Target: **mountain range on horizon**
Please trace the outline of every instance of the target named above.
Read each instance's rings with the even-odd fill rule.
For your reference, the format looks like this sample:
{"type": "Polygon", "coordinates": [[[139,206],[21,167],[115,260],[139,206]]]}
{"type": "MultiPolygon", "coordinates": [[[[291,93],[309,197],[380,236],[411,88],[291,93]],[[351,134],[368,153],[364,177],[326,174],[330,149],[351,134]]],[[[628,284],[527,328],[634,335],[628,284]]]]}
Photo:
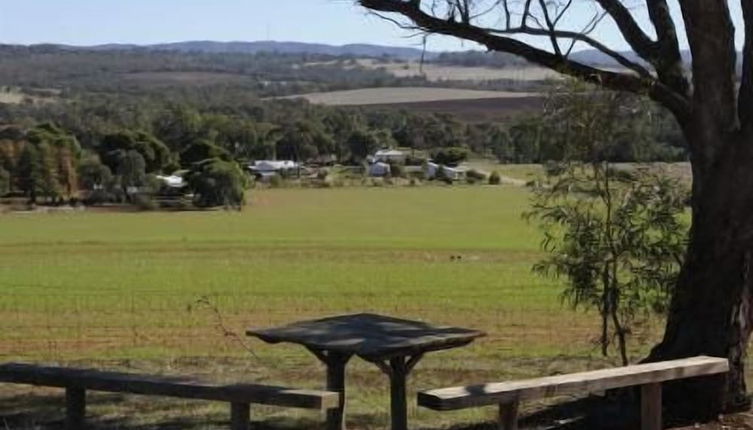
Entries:
{"type": "MultiPolygon", "coordinates": [[[[253,54],[265,52],[288,54],[310,54],[340,56],[373,57],[388,57],[406,61],[417,60],[421,58],[432,60],[440,56],[442,52],[434,51],[424,51],[418,48],[389,46],[370,44],[356,44],[334,45],[316,43],[272,41],[253,41],[249,42],[235,41],[228,42],[212,41],[187,41],[179,42],[142,45],[122,43],[115,43],[86,46],[59,44],[53,44],[15,45],[30,47],[52,47],[65,50],[84,50],[107,51],[130,50],[171,51],[184,52],[253,54]]],[[[616,66],[618,65],[612,58],[594,48],[575,52],[570,56],[574,60],[593,65],[616,66]]],[[[642,62],[633,51],[625,51],[620,53],[632,61],[642,62]]],[[[691,57],[689,51],[683,51],[683,57],[688,64],[691,57]]]]}

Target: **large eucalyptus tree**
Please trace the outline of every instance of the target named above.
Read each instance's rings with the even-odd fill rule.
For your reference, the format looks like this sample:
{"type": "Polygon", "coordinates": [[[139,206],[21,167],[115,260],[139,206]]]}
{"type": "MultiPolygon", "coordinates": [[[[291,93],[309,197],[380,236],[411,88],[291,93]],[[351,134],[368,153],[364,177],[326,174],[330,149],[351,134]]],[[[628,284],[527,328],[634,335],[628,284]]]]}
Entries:
{"type": "Polygon", "coordinates": [[[705,354],[729,358],[733,370],[725,382],[700,382],[683,392],[684,410],[698,417],[711,415],[721,409],[745,403],[744,359],[753,324],[753,0],[357,0],[361,5],[403,27],[427,34],[441,34],[475,42],[492,51],[512,53],[532,62],[609,89],[644,94],[671,111],[681,127],[689,146],[693,172],[692,225],[686,259],[672,303],[663,340],[652,350],[649,361],[705,354]],[[570,55],[577,44],[596,49],[619,64],[621,68],[600,68],[574,60],[570,55]],[[630,56],[609,47],[603,30],[593,31],[600,25],[610,25],[636,53],[630,56]],[[731,10],[740,8],[744,27],[744,47],[741,60],[742,72],[738,74],[738,54],[735,44],[736,31],[731,10]],[[686,68],[680,48],[686,39],[692,55],[692,67],[686,68]],[[591,19],[582,19],[587,6],[594,12],[591,19]]]}

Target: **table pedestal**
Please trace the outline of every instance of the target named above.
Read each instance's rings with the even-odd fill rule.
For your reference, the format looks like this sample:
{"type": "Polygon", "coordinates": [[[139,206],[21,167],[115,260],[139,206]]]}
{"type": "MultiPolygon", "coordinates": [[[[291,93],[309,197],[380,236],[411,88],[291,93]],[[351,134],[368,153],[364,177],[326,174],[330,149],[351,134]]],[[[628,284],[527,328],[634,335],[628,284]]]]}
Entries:
{"type": "Polygon", "coordinates": [[[391,403],[391,430],[407,430],[407,406],[406,383],[409,374],[422,357],[422,353],[409,357],[402,356],[391,358],[388,362],[373,360],[371,362],[378,366],[383,372],[389,376],[390,381],[391,403]]]}
{"type": "Polygon", "coordinates": [[[330,351],[326,352],[309,348],[310,351],[326,365],[327,370],[326,389],[340,394],[339,407],[327,410],[327,416],[326,425],[327,430],[346,430],[345,419],[346,404],[345,381],[345,368],[352,355],[334,352],[330,351]]]}

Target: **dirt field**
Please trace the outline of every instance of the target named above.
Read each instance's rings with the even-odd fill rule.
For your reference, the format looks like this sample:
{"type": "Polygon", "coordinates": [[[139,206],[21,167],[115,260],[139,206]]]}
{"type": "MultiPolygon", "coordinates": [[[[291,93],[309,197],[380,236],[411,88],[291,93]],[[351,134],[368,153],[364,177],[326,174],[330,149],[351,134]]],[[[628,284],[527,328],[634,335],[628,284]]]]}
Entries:
{"type": "Polygon", "coordinates": [[[520,97],[518,98],[497,98],[477,99],[445,100],[437,101],[370,105],[374,108],[384,108],[407,109],[411,111],[429,113],[449,113],[460,119],[471,122],[496,121],[505,122],[518,115],[529,112],[540,112],[543,105],[543,97],[520,97]]]}
{"type": "Polygon", "coordinates": [[[371,88],[352,90],[305,94],[287,97],[288,98],[304,98],[313,103],[337,106],[345,106],[352,105],[356,106],[435,102],[440,101],[444,102],[456,100],[507,99],[521,99],[537,97],[536,93],[488,91],[469,90],[445,88],[415,87],[385,87],[381,88],[371,88]]]}
{"type": "MultiPolygon", "coordinates": [[[[354,68],[359,66],[369,69],[383,69],[397,77],[406,77],[425,76],[430,82],[437,82],[450,80],[457,81],[477,81],[500,80],[529,81],[540,81],[550,79],[560,79],[562,75],[548,69],[533,66],[502,68],[476,67],[450,66],[434,64],[420,64],[420,62],[408,62],[386,63],[371,59],[358,59],[355,64],[346,67],[354,68]]],[[[313,65],[325,63],[310,63],[313,65]]]]}

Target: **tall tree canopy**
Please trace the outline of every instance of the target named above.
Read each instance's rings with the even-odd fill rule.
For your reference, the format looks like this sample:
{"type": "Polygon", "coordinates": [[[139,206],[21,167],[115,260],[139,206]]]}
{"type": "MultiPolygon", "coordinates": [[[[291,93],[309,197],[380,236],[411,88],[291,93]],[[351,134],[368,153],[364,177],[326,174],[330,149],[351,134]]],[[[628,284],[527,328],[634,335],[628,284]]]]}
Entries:
{"type": "Polygon", "coordinates": [[[745,45],[742,53],[740,86],[737,81],[738,56],[735,45],[735,28],[730,9],[731,0],[681,0],[671,5],[667,0],[466,0],[356,0],[363,6],[412,31],[452,36],[477,43],[489,50],[514,54],[528,61],[612,90],[644,94],[671,111],[682,129],[688,144],[693,169],[692,224],[685,261],[672,302],[663,340],[652,351],[649,361],[705,354],[729,358],[732,370],[727,380],[696,381],[694,387],[682,390],[682,406],[669,404],[674,411],[700,418],[712,418],[722,407],[729,409],[747,404],[743,366],[753,323],[753,178],[750,172],[753,167],[753,0],[740,1],[745,45]],[[596,49],[620,64],[622,69],[600,68],[574,60],[570,55],[576,45],[596,49]],[[594,35],[598,25],[610,25],[634,51],[635,57],[622,54],[594,35]],[[686,33],[692,57],[691,70],[686,70],[681,50],[679,29],[686,33]],[[582,16],[588,6],[593,12],[592,19],[583,21],[582,16]],[[549,46],[532,42],[538,38],[549,46]]]}

